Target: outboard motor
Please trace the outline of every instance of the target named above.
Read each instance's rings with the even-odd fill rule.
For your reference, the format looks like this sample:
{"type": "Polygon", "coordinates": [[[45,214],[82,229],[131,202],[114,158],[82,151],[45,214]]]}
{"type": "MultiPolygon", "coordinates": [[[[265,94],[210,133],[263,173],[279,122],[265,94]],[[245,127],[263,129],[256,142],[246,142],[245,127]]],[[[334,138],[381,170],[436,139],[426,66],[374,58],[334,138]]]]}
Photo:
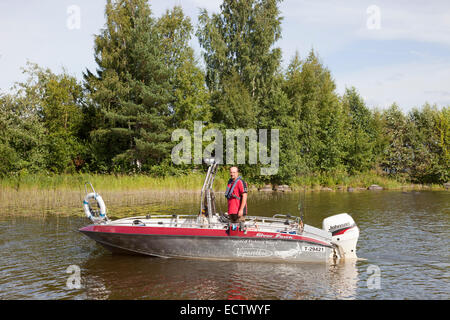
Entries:
{"type": "Polygon", "coordinates": [[[323,220],[323,230],[332,233],[332,244],[336,245],[338,250],[339,258],[344,259],[356,259],[356,246],[359,236],[359,229],[353,219],[350,215],[346,213],[335,215],[327,218],[323,220]]]}

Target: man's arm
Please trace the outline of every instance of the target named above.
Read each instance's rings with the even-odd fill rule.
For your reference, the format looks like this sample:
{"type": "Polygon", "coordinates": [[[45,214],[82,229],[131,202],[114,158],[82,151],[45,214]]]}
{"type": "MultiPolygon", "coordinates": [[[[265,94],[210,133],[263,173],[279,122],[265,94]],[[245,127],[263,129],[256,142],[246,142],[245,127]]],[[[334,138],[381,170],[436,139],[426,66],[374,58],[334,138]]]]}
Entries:
{"type": "Polygon", "coordinates": [[[244,215],[243,214],[243,210],[245,207],[247,200],[247,193],[243,193],[242,195],[242,199],[238,214],[240,216],[244,215]]]}
{"type": "Polygon", "coordinates": [[[240,207],[238,213],[239,216],[243,216],[243,211],[246,205],[247,201],[247,187],[244,181],[241,180],[242,184],[239,186],[241,187],[239,191],[240,191],[241,197],[241,202],[240,207]]]}

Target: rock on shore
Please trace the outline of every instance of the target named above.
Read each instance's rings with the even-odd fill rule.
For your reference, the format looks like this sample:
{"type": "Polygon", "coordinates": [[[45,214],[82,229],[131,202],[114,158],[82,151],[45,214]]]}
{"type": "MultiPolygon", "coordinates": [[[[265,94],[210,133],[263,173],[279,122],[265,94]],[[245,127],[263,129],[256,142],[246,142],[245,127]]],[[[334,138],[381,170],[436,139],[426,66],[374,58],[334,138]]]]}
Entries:
{"type": "Polygon", "coordinates": [[[282,192],[287,192],[292,191],[290,187],[287,185],[275,185],[274,188],[275,191],[282,192]]]}
{"type": "Polygon", "coordinates": [[[273,188],[271,184],[266,184],[268,185],[265,185],[261,188],[258,189],[258,191],[269,192],[273,191],[273,188]]]}

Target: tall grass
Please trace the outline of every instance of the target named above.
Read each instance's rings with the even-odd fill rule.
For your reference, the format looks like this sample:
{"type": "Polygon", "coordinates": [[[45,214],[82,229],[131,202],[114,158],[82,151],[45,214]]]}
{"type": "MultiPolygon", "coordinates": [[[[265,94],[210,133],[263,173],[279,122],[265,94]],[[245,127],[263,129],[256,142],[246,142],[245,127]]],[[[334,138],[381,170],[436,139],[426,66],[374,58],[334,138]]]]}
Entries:
{"type": "Polygon", "coordinates": [[[200,189],[204,178],[203,174],[198,174],[194,173],[188,176],[166,177],[155,177],[144,175],[116,175],[94,174],[58,175],[45,175],[41,174],[27,175],[19,177],[8,177],[0,180],[0,188],[10,188],[18,190],[36,189],[45,190],[57,189],[68,190],[78,190],[81,186],[84,190],[84,183],[91,182],[96,189],[108,191],[116,190],[120,190],[124,191],[145,189],[160,190],[168,189],[173,190],[193,190],[200,189]]]}
{"type": "Polygon", "coordinates": [[[292,184],[292,189],[298,189],[306,187],[308,189],[319,190],[323,187],[328,187],[334,189],[345,189],[349,187],[358,188],[366,188],[372,185],[378,185],[387,190],[400,190],[405,189],[420,190],[424,189],[433,190],[444,190],[443,186],[435,184],[431,185],[414,184],[403,181],[399,181],[389,177],[380,175],[373,171],[369,171],[350,176],[346,173],[338,172],[332,173],[307,175],[294,178],[294,182],[292,184]]]}
{"type": "MultiPolygon", "coordinates": [[[[90,181],[97,193],[101,194],[108,207],[122,206],[127,207],[133,207],[145,204],[155,204],[173,201],[186,197],[199,197],[205,176],[203,172],[194,172],[188,175],[180,176],[154,177],[145,175],[116,175],[94,174],[56,175],[38,174],[4,178],[0,180],[0,214],[23,212],[30,212],[46,210],[51,211],[57,210],[67,212],[74,212],[73,208],[79,209],[86,193],[91,191],[91,186],[85,184],[90,181]]],[[[218,172],[214,186],[216,191],[221,191],[227,180],[226,172],[218,172]]]]}
{"type": "MultiPolygon", "coordinates": [[[[109,208],[120,207],[137,207],[143,205],[153,204],[157,206],[163,203],[173,203],[185,197],[200,199],[200,192],[205,176],[204,172],[193,172],[187,175],[181,176],[153,177],[146,175],[115,175],[93,174],[57,175],[31,174],[18,177],[9,177],[0,179],[0,215],[5,214],[44,212],[48,211],[71,214],[75,212],[82,214],[81,205],[85,195],[85,182],[91,182],[97,192],[102,195],[109,208]]],[[[443,190],[443,186],[437,185],[426,186],[405,183],[371,172],[362,173],[358,175],[350,176],[344,173],[337,172],[333,174],[319,174],[297,177],[291,185],[292,190],[301,189],[305,187],[309,190],[319,190],[323,187],[344,190],[348,187],[365,188],[373,184],[379,185],[385,189],[392,190],[408,189],[417,190],[424,189],[443,190]]],[[[214,188],[216,192],[224,191],[225,185],[229,178],[227,170],[220,170],[215,179],[214,188]]],[[[86,192],[91,192],[89,185],[86,192]]]]}
{"type": "MultiPolygon", "coordinates": [[[[97,192],[114,191],[126,192],[148,190],[156,191],[193,192],[199,192],[203,184],[205,176],[205,172],[193,172],[189,174],[177,176],[156,177],[142,174],[128,175],[98,174],[66,174],[56,175],[34,174],[0,178],[0,191],[12,190],[19,191],[46,191],[50,190],[69,191],[85,191],[85,183],[91,182],[97,192]]],[[[404,188],[421,189],[443,189],[443,186],[434,184],[427,186],[409,183],[405,181],[399,181],[389,177],[380,175],[374,171],[370,171],[351,176],[344,172],[338,172],[333,173],[304,175],[294,178],[291,187],[297,188],[307,187],[311,189],[323,187],[335,188],[340,187],[367,187],[373,184],[379,185],[386,189],[400,189],[404,188]]],[[[224,170],[219,170],[215,179],[214,187],[216,191],[223,191],[225,185],[229,178],[228,172],[224,170]]],[[[88,190],[89,193],[91,188],[87,184],[88,190]]],[[[249,180],[249,185],[254,185],[249,180]]]]}

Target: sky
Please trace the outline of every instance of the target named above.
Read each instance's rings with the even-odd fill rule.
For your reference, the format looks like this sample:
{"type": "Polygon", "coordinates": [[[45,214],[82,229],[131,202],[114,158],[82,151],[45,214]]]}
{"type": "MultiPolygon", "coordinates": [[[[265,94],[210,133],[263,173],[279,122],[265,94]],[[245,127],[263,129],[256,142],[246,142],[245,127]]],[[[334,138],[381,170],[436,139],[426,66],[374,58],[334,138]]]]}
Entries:
{"type": "MultiPolygon", "coordinates": [[[[282,38],[275,45],[283,50],[283,68],[287,66],[297,50],[303,59],[312,48],[318,53],[322,62],[330,71],[336,83],[338,93],[343,94],[346,88],[354,86],[370,108],[386,108],[395,102],[406,112],[427,102],[441,107],[450,105],[450,0],[425,1],[411,0],[382,1],[350,0],[342,1],[320,0],[284,0],[280,5],[282,18],[282,38]]],[[[59,74],[63,69],[81,80],[83,71],[87,68],[94,72],[96,65],[93,54],[94,38],[105,24],[104,9],[106,0],[0,0],[0,92],[8,92],[14,83],[25,79],[22,70],[28,60],[59,74]]],[[[149,0],[154,16],[158,17],[174,5],[181,5],[186,15],[190,16],[193,23],[197,27],[197,17],[201,7],[211,12],[218,12],[221,0],[149,0]]],[[[200,60],[201,49],[194,35],[191,44],[200,60]]]]}

